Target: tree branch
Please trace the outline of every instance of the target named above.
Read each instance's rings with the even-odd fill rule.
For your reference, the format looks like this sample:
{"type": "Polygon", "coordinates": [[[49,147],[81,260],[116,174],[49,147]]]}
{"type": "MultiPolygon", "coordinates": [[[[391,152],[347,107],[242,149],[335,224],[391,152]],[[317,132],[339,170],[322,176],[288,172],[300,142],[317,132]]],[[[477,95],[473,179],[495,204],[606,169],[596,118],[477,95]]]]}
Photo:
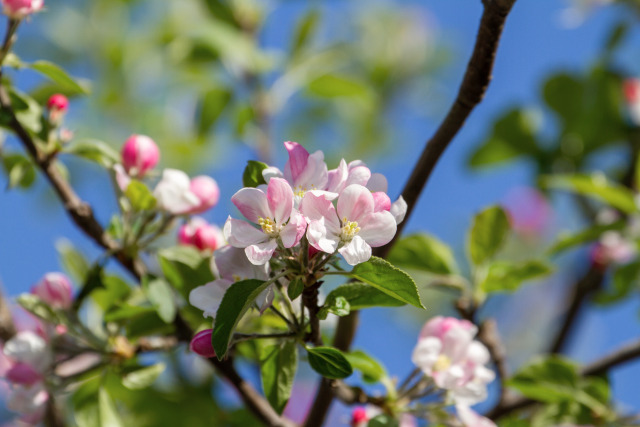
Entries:
{"type": "MultiPolygon", "coordinates": [[[[408,206],[405,220],[399,225],[394,239],[386,245],[375,249],[374,255],[385,258],[405,226],[433,170],[444,152],[461,128],[472,111],[482,100],[491,80],[493,67],[500,39],[506,19],[516,0],[483,0],[484,8],[473,52],[455,100],[443,121],[432,137],[427,143],[404,188],[402,194],[408,206]]],[[[322,426],[333,398],[331,385],[328,380],[322,379],[306,423],[308,427],[322,426]]],[[[339,319],[334,342],[335,347],[344,351],[348,350],[354,337],[358,322],[358,312],[356,311],[339,319]]]]}
{"type": "MultiPolygon", "coordinates": [[[[630,343],[592,363],[581,369],[580,373],[584,376],[602,375],[612,369],[630,361],[640,358],[640,339],[630,343]]],[[[512,397],[503,400],[487,414],[487,417],[496,420],[501,417],[515,411],[529,407],[540,402],[523,397],[512,397]]]]}

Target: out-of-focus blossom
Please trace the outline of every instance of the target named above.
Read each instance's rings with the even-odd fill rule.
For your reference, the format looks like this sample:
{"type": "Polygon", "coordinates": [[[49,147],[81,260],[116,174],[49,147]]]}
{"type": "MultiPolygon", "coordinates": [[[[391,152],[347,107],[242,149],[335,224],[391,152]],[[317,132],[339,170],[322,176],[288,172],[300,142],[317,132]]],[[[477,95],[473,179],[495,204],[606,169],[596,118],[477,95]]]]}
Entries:
{"type": "Polygon", "coordinates": [[[551,215],[551,208],[545,197],[537,189],[526,187],[519,187],[509,192],[504,200],[504,207],[509,217],[513,229],[525,236],[538,236],[545,228],[549,223],[551,215]]]}
{"type": "Polygon", "coordinates": [[[17,386],[13,387],[11,393],[8,398],[6,404],[8,409],[12,411],[17,412],[26,417],[35,425],[42,418],[49,396],[42,383],[38,383],[32,386],[17,386]]]}
{"type": "Polygon", "coordinates": [[[394,217],[387,211],[375,212],[375,203],[374,198],[370,191],[361,185],[353,184],[343,190],[338,199],[335,208],[330,197],[326,194],[311,191],[306,194],[301,204],[301,211],[308,221],[307,236],[310,245],[321,251],[332,254],[337,250],[351,266],[367,261],[371,256],[373,247],[382,246],[390,241],[396,233],[397,227],[394,217]]]}
{"type": "Polygon", "coordinates": [[[2,0],[3,9],[3,13],[13,19],[23,19],[31,14],[39,11],[43,8],[44,4],[44,0],[2,0]]]}
{"type": "Polygon", "coordinates": [[[49,110],[49,118],[52,123],[59,124],[64,116],[68,109],[69,102],[67,97],[61,94],[54,94],[48,99],[47,106],[49,110]]]}
{"type": "Polygon", "coordinates": [[[179,244],[194,246],[201,250],[208,250],[213,251],[225,245],[224,238],[219,227],[208,223],[207,221],[200,217],[196,217],[190,219],[187,223],[181,226],[178,235],[179,244]]]}
{"type": "Polygon", "coordinates": [[[624,95],[626,103],[626,109],[629,120],[634,126],[640,126],[640,79],[634,78],[629,78],[624,81],[623,86],[624,95]]]}
{"type": "Polygon", "coordinates": [[[561,12],[560,19],[561,24],[566,28],[575,28],[580,26],[588,17],[592,13],[597,9],[611,4],[615,0],[569,0],[570,6],[561,12]]]}
{"type": "Polygon", "coordinates": [[[406,413],[404,413],[400,415],[399,423],[399,427],[418,427],[417,419],[413,415],[406,413]]]}
{"type": "Polygon", "coordinates": [[[72,302],[72,287],[70,279],[66,275],[56,272],[48,273],[31,289],[31,293],[37,296],[45,302],[55,308],[64,309],[70,309],[72,302]]]}
{"type": "MultiPolygon", "coordinates": [[[[262,265],[256,265],[251,263],[247,258],[244,251],[230,246],[226,246],[214,252],[214,260],[220,279],[195,288],[190,292],[189,299],[190,304],[202,310],[205,317],[210,317],[215,318],[218,308],[226,290],[236,281],[251,279],[267,280],[269,276],[269,268],[268,264],[262,265]]],[[[273,299],[273,292],[270,286],[268,289],[258,296],[257,302],[262,311],[266,309],[271,303],[273,299]]]]}
{"type": "Polygon", "coordinates": [[[190,343],[190,350],[195,353],[201,356],[208,358],[215,357],[216,355],[215,351],[212,345],[212,329],[207,329],[197,333],[193,338],[190,343]]]}
{"type": "Polygon", "coordinates": [[[624,264],[632,260],[637,254],[637,247],[633,242],[626,239],[617,231],[607,231],[601,235],[599,242],[593,248],[591,252],[591,259],[594,265],[600,268],[605,268],[611,264],[624,264]]]}
{"type": "Polygon", "coordinates": [[[160,150],[154,141],[146,135],[132,135],[125,141],[121,152],[123,165],[125,169],[130,176],[141,177],[156,166],[160,158],[160,150]]]}
{"type": "Polygon", "coordinates": [[[192,209],[189,213],[201,213],[213,207],[218,203],[220,195],[220,191],[216,181],[208,176],[202,175],[193,178],[190,183],[190,189],[193,194],[195,194],[199,201],[199,205],[192,209]]]}
{"type": "Polygon", "coordinates": [[[25,363],[30,365],[35,370],[39,372],[44,372],[49,366],[52,361],[52,356],[49,350],[47,342],[40,336],[31,331],[19,331],[16,335],[6,342],[3,349],[4,355],[15,363],[25,363]]]}
{"type": "Polygon", "coordinates": [[[201,201],[196,194],[191,191],[191,182],[188,175],[182,171],[174,169],[164,169],[161,181],[155,186],[154,195],[158,202],[158,206],[162,209],[174,215],[179,215],[189,213],[201,206],[201,201]]]}
{"type": "Polygon", "coordinates": [[[368,405],[364,407],[357,407],[352,410],[350,423],[351,427],[366,427],[371,419],[382,413],[381,409],[372,405],[368,405]]]}
{"type": "Polygon", "coordinates": [[[496,427],[496,424],[488,418],[482,416],[474,411],[470,407],[463,405],[457,405],[456,408],[457,414],[464,427],[496,427]]]}
{"type": "Polygon", "coordinates": [[[487,384],[494,380],[495,374],[485,366],[490,360],[488,351],[484,345],[473,339],[477,331],[476,327],[468,321],[438,316],[426,323],[421,332],[412,356],[412,362],[428,376],[432,377],[437,386],[443,389],[448,390],[456,403],[470,406],[487,398],[487,384]]]}
{"type": "Polygon", "coordinates": [[[247,222],[229,217],[224,227],[224,235],[229,244],[238,248],[244,248],[248,259],[254,264],[259,265],[267,263],[276,249],[280,240],[285,248],[291,248],[297,244],[304,234],[306,223],[304,218],[293,206],[293,192],[287,181],[281,178],[270,178],[266,192],[256,188],[244,188],[238,191],[232,198],[232,202],[249,221],[260,226],[260,230],[255,228],[247,222]]]}

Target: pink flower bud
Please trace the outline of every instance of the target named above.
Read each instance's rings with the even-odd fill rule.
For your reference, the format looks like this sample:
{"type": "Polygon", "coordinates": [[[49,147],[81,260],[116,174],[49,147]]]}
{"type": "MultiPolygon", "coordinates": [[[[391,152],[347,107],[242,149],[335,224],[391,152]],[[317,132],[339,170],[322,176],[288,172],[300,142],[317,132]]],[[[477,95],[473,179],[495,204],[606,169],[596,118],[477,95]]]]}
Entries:
{"type": "Polygon", "coordinates": [[[13,365],[6,373],[6,379],[10,382],[16,384],[26,385],[30,386],[41,380],[42,380],[42,375],[33,368],[30,364],[26,363],[18,362],[13,365]]]}
{"type": "Polygon", "coordinates": [[[366,408],[362,407],[357,407],[353,409],[352,413],[351,426],[353,427],[366,425],[368,423],[369,419],[366,408]]]}
{"type": "Polygon", "coordinates": [[[389,197],[386,193],[382,192],[372,192],[374,203],[374,212],[386,211],[390,211],[391,207],[391,202],[389,197]]]}
{"type": "Polygon", "coordinates": [[[629,78],[624,80],[623,86],[623,90],[626,101],[631,104],[640,101],[640,79],[629,78]]]}
{"type": "Polygon", "coordinates": [[[215,206],[218,202],[220,195],[220,190],[215,180],[208,176],[201,175],[194,178],[190,181],[190,189],[192,193],[194,193],[201,203],[194,209],[190,213],[201,213],[215,206]]]}
{"type": "Polygon", "coordinates": [[[4,14],[8,16],[13,19],[22,19],[35,12],[39,11],[43,8],[44,2],[43,0],[2,0],[3,10],[4,14]]]}
{"type": "Polygon", "coordinates": [[[48,273],[32,288],[31,293],[37,296],[45,302],[55,308],[64,309],[70,308],[72,303],[72,288],[70,280],[63,273],[48,273]]]}
{"type": "Polygon", "coordinates": [[[214,251],[225,244],[224,237],[221,230],[217,226],[207,223],[203,218],[195,217],[181,227],[178,234],[178,240],[181,245],[191,245],[196,247],[201,250],[209,250],[214,251]]]}
{"type": "Polygon", "coordinates": [[[160,152],[155,142],[149,137],[142,135],[133,135],[124,142],[121,153],[124,167],[131,176],[142,177],[150,170],[154,168],[158,162],[160,157],[160,152]]]}
{"type": "Polygon", "coordinates": [[[215,357],[216,354],[211,342],[212,336],[212,329],[207,329],[197,333],[193,338],[190,343],[190,349],[195,353],[201,356],[208,358],[215,357]]]}
{"type": "Polygon", "coordinates": [[[49,99],[47,103],[47,107],[51,110],[56,110],[61,112],[65,112],[68,110],[68,106],[69,102],[66,96],[59,94],[53,94],[49,99]]]}

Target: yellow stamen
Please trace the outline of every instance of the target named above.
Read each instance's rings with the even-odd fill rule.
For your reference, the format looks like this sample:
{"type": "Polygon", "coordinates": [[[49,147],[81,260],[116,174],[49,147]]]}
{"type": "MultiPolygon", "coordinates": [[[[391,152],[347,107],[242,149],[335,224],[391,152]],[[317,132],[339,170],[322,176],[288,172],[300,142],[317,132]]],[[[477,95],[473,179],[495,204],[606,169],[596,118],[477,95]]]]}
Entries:
{"type": "Polygon", "coordinates": [[[448,369],[451,365],[451,359],[447,356],[443,354],[440,354],[437,360],[433,366],[433,370],[438,371],[444,371],[448,369]]]}
{"type": "Polygon", "coordinates": [[[279,228],[276,224],[274,220],[270,218],[264,218],[260,217],[259,219],[258,217],[258,223],[261,227],[263,232],[268,235],[272,237],[276,237],[279,233],[279,228]]]}
{"type": "Polygon", "coordinates": [[[361,229],[356,221],[349,221],[345,216],[342,221],[343,225],[341,232],[341,240],[348,242],[352,240],[354,236],[358,234],[361,229]]]}

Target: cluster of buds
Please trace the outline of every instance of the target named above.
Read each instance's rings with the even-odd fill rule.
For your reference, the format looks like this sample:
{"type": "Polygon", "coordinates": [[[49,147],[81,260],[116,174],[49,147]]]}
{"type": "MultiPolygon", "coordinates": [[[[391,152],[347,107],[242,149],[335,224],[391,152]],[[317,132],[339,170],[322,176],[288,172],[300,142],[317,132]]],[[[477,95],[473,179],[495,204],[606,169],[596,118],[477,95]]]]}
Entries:
{"type": "Polygon", "coordinates": [[[450,317],[437,316],[426,323],[420,333],[418,341],[412,356],[412,361],[426,376],[431,378],[437,387],[446,391],[451,399],[457,406],[466,408],[487,398],[487,386],[495,377],[494,372],[486,367],[490,360],[490,356],[486,347],[474,338],[477,332],[477,327],[467,320],[461,320],[450,317]]]}
{"type": "Polygon", "coordinates": [[[212,252],[221,247],[225,244],[221,229],[214,225],[199,217],[194,217],[189,220],[183,225],[181,227],[178,234],[178,240],[181,245],[194,246],[202,251],[208,251],[212,252]]]}
{"type": "MultiPolygon", "coordinates": [[[[51,348],[51,340],[65,332],[65,328],[59,326],[55,327],[43,323],[33,317],[27,327],[23,328],[3,345],[0,354],[0,376],[9,383],[10,390],[6,406],[11,410],[20,414],[20,421],[27,425],[37,425],[43,418],[49,398],[49,393],[46,388],[45,377],[52,368],[52,364],[54,360],[51,348]]],[[[70,281],[66,276],[60,273],[47,273],[37,284],[32,287],[31,293],[35,295],[53,308],[65,310],[70,308],[72,301],[72,289],[70,281]]]]}
{"type": "Polygon", "coordinates": [[[30,15],[41,10],[44,6],[44,0],[2,0],[3,13],[12,19],[16,20],[20,20],[25,18],[30,15]]]}

